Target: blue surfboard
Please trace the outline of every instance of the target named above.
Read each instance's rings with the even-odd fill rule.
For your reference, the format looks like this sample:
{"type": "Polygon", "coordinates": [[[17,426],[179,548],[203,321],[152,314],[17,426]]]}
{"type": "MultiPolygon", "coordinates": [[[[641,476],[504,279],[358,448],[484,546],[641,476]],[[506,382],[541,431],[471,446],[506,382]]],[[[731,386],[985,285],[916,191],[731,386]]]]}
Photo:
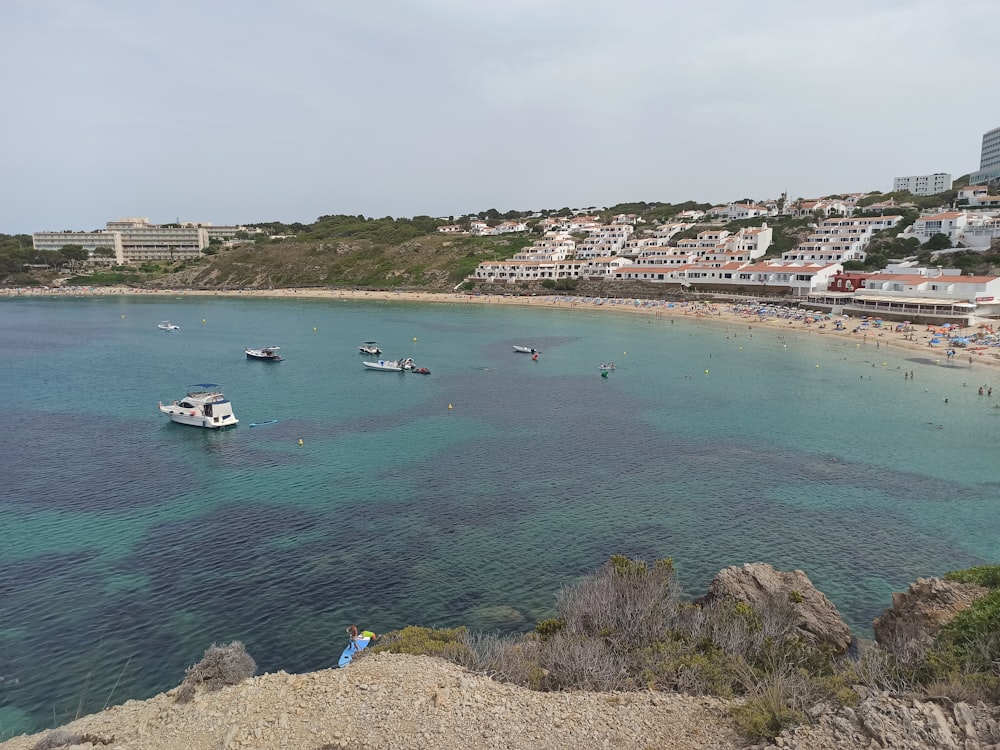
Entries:
{"type": "Polygon", "coordinates": [[[351,662],[355,654],[367,647],[370,642],[370,638],[359,637],[356,641],[357,649],[353,644],[349,643],[340,656],[338,663],[338,667],[345,667],[351,662]]]}

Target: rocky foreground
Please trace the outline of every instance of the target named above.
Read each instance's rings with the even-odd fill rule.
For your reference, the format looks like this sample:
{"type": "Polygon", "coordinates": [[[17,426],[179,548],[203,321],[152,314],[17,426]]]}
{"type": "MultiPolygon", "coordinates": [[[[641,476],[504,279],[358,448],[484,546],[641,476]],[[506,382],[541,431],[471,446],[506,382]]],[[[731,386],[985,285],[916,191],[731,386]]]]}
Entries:
{"type": "MultiPolygon", "coordinates": [[[[540,693],[493,681],[436,658],[389,654],[365,654],[349,667],[304,674],[267,674],[215,692],[200,692],[191,703],[177,703],[172,690],[145,701],[132,701],[80,719],[60,729],[0,742],[0,750],[67,747],[77,750],[209,750],[284,748],[299,750],[410,750],[422,748],[441,750],[552,750],[602,748],[677,750],[732,750],[754,746],[739,736],[730,714],[734,701],[667,693],[540,693]]],[[[778,737],[778,746],[800,750],[875,748],[1000,750],[1000,717],[995,710],[960,703],[953,706],[890,699],[886,694],[863,694],[861,704],[852,709],[815,708],[812,723],[778,737]]]]}

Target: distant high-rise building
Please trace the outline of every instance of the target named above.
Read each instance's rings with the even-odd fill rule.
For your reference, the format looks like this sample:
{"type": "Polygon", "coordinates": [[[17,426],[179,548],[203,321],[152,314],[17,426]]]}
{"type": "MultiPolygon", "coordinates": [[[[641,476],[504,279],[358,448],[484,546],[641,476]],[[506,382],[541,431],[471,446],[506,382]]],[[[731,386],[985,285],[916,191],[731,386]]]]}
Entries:
{"type": "Polygon", "coordinates": [[[936,173],[929,175],[925,175],[902,177],[895,177],[893,191],[907,190],[914,195],[935,195],[951,189],[953,182],[951,174],[945,173],[936,173]]]}
{"type": "Polygon", "coordinates": [[[1000,126],[987,132],[983,135],[982,142],[980,169],[970,175],[970,185],[984,184],[1000,178],[1000,126]]]}

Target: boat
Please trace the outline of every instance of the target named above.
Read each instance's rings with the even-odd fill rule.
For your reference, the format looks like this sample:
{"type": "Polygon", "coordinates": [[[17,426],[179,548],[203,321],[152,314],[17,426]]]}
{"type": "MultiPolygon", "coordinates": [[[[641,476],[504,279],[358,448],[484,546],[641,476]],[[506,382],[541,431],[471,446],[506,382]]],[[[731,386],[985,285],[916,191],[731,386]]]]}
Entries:
{"type": "Polygon", "coordinates": [[[404,372],[413,369],[414,365],[412,358],[406,358],[401,360],[378,360],[377,362],[363,361],[364,367],[371,370],[382,371],[404,372]]]}
{"type": "Polygon", "coordinates": [[[536,348],[516,345],[513,345],[513,351],[517,353],[522,353],[535,354],[540,352],[536,348]]]}
{"type": "Polygon", "coordinates": [[[371,637],[358,636],[353,642],[349,643],[342,653],[338,661],[338,667],[344,667],[348,665],[356,654],[368,646],[371,641],[371,637]]]}
{"type": "Polygon", "coordinates": [[[377,356],[383,353],[375,341],[366,341],[359,348],[359,353],[373,356],[377,356]]]}
{"type": "Polygon", "coordinates": [[[236,425],[239,421],[234,414],[231,403],[224,395],[220,386],[216,384],[204,383],[189,386],[185,398],[166,404],[158,401],[158,409],[175,423],[214,429],[236,425]]]}
{"type": "Polygon", "coordinates": [[[174,324],[169,321],[161,321],[157,327],[162,330],[173,331],[180,330],[180,326],[174,324]]]}
{"type": "Polygon", "coordinates": [[[273,346],[271,347],[265,347],[256,349],[252,348],[246,348],[245,352],[247,359],[277,362],[284,360],[277,352],[280,347],[273,346]]]}

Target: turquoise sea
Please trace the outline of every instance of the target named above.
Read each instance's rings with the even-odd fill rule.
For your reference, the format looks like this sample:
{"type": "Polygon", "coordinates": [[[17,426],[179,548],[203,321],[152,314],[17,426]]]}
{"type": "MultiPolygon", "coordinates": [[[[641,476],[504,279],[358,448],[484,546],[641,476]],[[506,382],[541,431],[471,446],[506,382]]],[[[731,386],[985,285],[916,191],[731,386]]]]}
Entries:
{"type": "Polygon", "coordinates": [[[0,300],[0,337],[3,428],[0,432],[0,737],[50,726],[131,698],[144,698],[177,685],[210,644],[242,640],[262,671],[307,671],[334,665],[351,622],[381,632],[411,624],[518,632],[553,614],[557,589],[617,555],[674,558],[687,593],[698,596],[721,567],[757,560],[804,570],[863,638],[894,592],[918,577],[1000,559],[1000,477],[995,436],[1000,426],[1000,380],[986,367],[845,336],[807,335],[665,315],[659,317],[570,310],[563,305],[509,306],[327,300],[121,297],[0,300]],[[172,424],[155,408],[200,381],[224,384],[241,424],[222,433],[172,424]],[[379,340],[387,357],[412,356],[431,376],[365,371],[357,347],[362,340],[379,340]],[[247,362],[244,346],[280,345],[285,362],[247,362]],[[540,348],[539,361],[512,352],[512,343],[540,348]],[[158,331],[161,319],[178,323],[180,332],[158,331]],[[617,366],[605,379],[597,367],[608,360],[617,366]],[[979,385],[998,387],[996,397],[978,395],[979,385]]]}

